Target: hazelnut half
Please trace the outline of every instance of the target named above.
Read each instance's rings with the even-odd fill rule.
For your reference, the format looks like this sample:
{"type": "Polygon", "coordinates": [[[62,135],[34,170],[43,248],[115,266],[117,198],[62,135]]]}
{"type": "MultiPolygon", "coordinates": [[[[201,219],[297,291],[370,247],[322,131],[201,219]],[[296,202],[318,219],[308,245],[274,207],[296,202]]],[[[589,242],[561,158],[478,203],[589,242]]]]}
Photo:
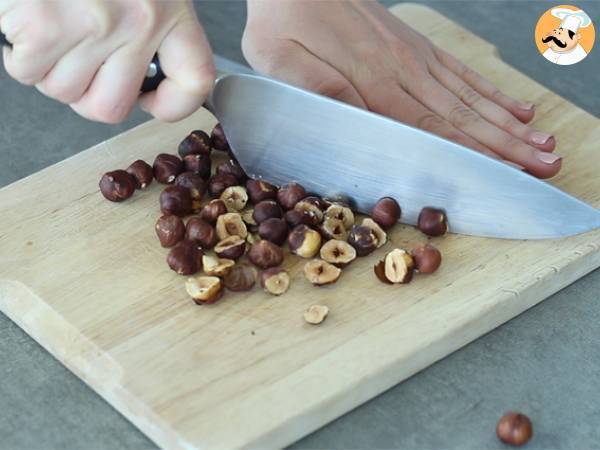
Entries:
{"type": "Polygon", "coordinates": [[[213,276],[198,276],[200,277],[190,278],[186,282],[185,287],[187,292],[197,304],[205,304],[214,303],[222,297],[223,293],[223,283],[220,278],[213,276]]]}
{"type": "Polygon", "coordinates": [[[183,161],[175,155],[167,154],[159,154],[155,159],[153,165],[153,171],[155,179],[160,183],[167,184],[173,183],[175,179],[184,169],[183,161]]]}
{"type": "Polygon", "coordinates": [[[218,217],[216,225],[216,230],[220,240],[222,240],[234,235],[244,239],[248,236],[247,228],[239,213],[227,213],[218,217]]]}
{"type": "Polygon", "coordinates": [[[421,244],[411,250],[411,254],[414,260],[416,270],[421,273],[428,274],[435,272],[441,264],[442,257],[440,251],[432,245],[428,244],[425,245],[421,244]]]}
{"type": "Polygon", "coordinates": [[[230,151],[230,147],[225,135],[224,131],[220,123],[216,124],[211,133],[211,142],[212,146],[215,150],[224,151],[230,151]]]}
{"type": "Polygon", "coordinates": [[[251,247],[248,253],[248,258],[253,264],[262,269],[267,269],[271,267],[280,266],[284,259],[283,249],[269,241],[261,240],[251,246],[251,247]]]}
{"type": "Polygon", "coordinates": [[[113,202],[121,202],[131,197],[135,191],[136,187],[136,179],[126,171],[122,170],[116,170],[114,171],[108,172],[103,175],[99,183],[99,187],[101,192],[106,199],[113,202]]]}
{"type": "Polygon", "coordinates": [[[237,212],[243,210],[246,205],[248,201],[248,196],[246,190],[243,186],[232,186],[225,189],[219,198],[224,201],[229,212],[237,212]]]}
{"type": "Polygon", "coordinates": [[[286,292],[289,288],[291,280],[289,274],[282,267],[272,267],[262,272],[261,278],[261,285],[266,292],[275,295],[280,295],[286,292]]]}
{"type": "Polygon", "coordinates": [[[171,214],[179,216],[184,216],[192,212],[192,208],[193,206],[191,194],[189,189],[179,186],[167,186],[160,195],[160,208],[163,214],[171,214]]]}
{"type": "Polygon", "coordinates": [[[529,441],[533,434],[533,427],[531,421],[526,415],[516,412],[508,412],[501,418],[497,424],[496,431],[498,438],[505,443],[510,445],[517,446],[523,445],[529,441]]]}
{"type": "Polygon", "coordinates": [[[214,199],[204,206],[200,212],[200,218],[213,225],[216,225],[218,217],[227,213],[227,208],[225,204],[222,200],[218,199],[214,199]]]}
{"type": "Polygon", "coordinates": [[[238,292],[250,290],[255,285],[257,277],[257,272],[255,268],[247,264],[242,263],[232,267],[228,274],[224,278],[224,284],[227,289],[238,292]]]}
{"type": "Polygon", "coordinates": [[[363,226],[357,226],[353,226],[348,235],[348,243],[356,249],[358,256],[365,256],[373,252],[377,247],[378,242],[377,237],[371,228],[363,226]]]}
{"type": "Polygon", "coordinates": [[[206,155],[189,155],[183,158],[184,168],[185,172],[192,172],[197,174],[205,180],[209,179],[211,175],[212,165],[211,158],[206,155]]]}
{"type": "Polygon", "coordinates": [[[234,235],[220,241],[215,245],[214,250],[217,255],[221,258],[236,260],[243,256],[246,250],[246,243],[245,239],[239,237],[234,235]]]}
{"type": "Polygon", "coordinates": [[[376,248],[379,248],[386,244],[387,240],[387,234],[373,219],[369,218],[365,218],[362,222],[361,226],[371,229],[375,235],[377,239],[377,243],[376,248]]]}
{"type": "Polygon", "coordinates": [[[160,242],[161,246],[166,248],[171,247],[183,240],[185,236],[186,228],[181,218],[174,215],[163,215],[156,221],[155,230],[160,242]]]}
{"type": "Polygon", "coordinates": [[[209,156],[211,152],[211,140],[207,133],[201,130],[194,130],[179,144],[178,151],[179,154],[182,158],[191,154],[201,154],[209,156]]]}
{"type": "Polygon", "coordinates": [[[431,207],[424,207],[421,211],[418,217],[418,229],[425,234],[431,236],[440,236],[446,233],[448,229],[448,223],[445,211],[444,210],[431,207]]]}
{"type": "Polygon", "coordinates": [[[385,230],[390,228],[397,223],[401,216],[401,209],[396,200],[390,197],[386,197],[379,199],[372,209],[370,214],[372,219],[385,230]]]}
{"type": "Polygon", "coordinates": [[[237,178],[229,174],[222,173],[213,175],[209,180],[209,184],[208,189],[211,196],[217,198],[221,196],[221,195],[228,187],[235,186],[238,184],[237,178]]]}
{"type": "Polygon", "coordinates": [[[395,249],[385,255],[384,259],[378,262],[374,267],[375,274],[382,282],[390,284],[404,284],[411,281],[414,269],[414,263],[412,258],[409,253],[402,249],[395,249]]]}
{"type": "Polygon", "coordinates": [[[323,285],[335,283],[339,278],[341,274],[341,269],[325,261],[317,259],[315,259],[306,263],[304,267],[304,273],[309,282],[315,285],[323,285]]]}
{"type": "Polygon", "coordinates": [[[311,305],[304,313],[304,320],[308,323],[313,325],[317,325],[321,323],[325,320],[328,315],[329,311],[328,307],[323,305],[311,305]]]}
{"type": "Polygon", "coordinates": [[[282,219],[276,218],[271,218],[261,222],[258,228],[258,233],[261,238],[272,242],[277,245],[283,245],[288,237],[288,226],[286,222],[282,219]]]}
{"type": "Polygon", "coordinates": [[[319,231],[325,240],[335,239],[338,240],[347,240],[348,236],[348,232],[343,224],[341,220],[331,217],[326,217],[323,222],[319,227],[319,231]]]}
{"type": "Polygon", "coordinates": [[[288,245],[291,252],[299,256],[306,258],[312,258],[319,252],[322,240],[321,235],[316,231],[305,225],[298,225],[288,234],[288,245]]]}
{"type": "Polygon", "coordinates": [[[279,203],[285,210],[289,210],[293,208],[296,204],[306,196],[306,191],[300,184],[296,183],[290,183],[283,186],[278,190],[277,194],[277,198],[279,203]]]}
{"type": "Polygon", "coordinates": [[[152,168],[149,164],[142,160],[137,160],[128,167],[126,171],[135,178],[136,182],[136,189],[144,189],[151,184],[154,177],[152,168]]]}
{"type": "Polygon", "coordinates": [[[186,239],[194,242],[202,248],[206,250],[211,249],[218,243],[218,237],[215,228],[210,224],[199,217],[193,217],[186,223],[186,239]]]}
{"type": "Polygon", "coordinates": [[[235,264],[234,260],[223,258],[218,258],[214,256],[204,255],[202,259],[203,269],[206,274],[212,276],[217,276],[222,277],[227,275],[235,264]]]}
{"type": "Polygon", "coordinates": [[[231,159],[221,164],[217,168],[217,173],[224,173],[232,175],[236,177],[238,181],[238,184],[242,184],[246,181],[247,177],[246,173],[237,161],[233,159],[231,159]]]}
{"type": "Polygon", "coordinates": [[[201,201],[206,191],[207,187],[206,181],[198,174],[191,172],[184,172],[177,176],[174,182],[175,186],[180,186],[189,189],[192,199],[192,209],[197,212],[201,206],[201,201]]]}
{"type": "Polygon", "coordinates": [[[257,204],[262,201],[270,199],[277,200],[277,187],[263,180],[249,179],[246,183],[246,187],[251,203],[257,204]]]}
{"type": "Polygon", "coordinates": [[[194,242],[184,240],[176,244],[170,251],[167,257],[167,262],[170,268],[179,274],[186,275],[190,275],[195,273],[202,269],[202,259],[203,253],[194,242]]]}
{"type": "Polygon", "coordinates": [[[345,229],[348,230],[353,226],[355,222],[355,218],[353,213],[351,209],[343,205],[339,204],[333,204],[325,211],[325,217],[329,218],[333,218],[337,219],[341,221],[345,229]]]}
{"type": "Polygon", "coordinates": [[[271,218],[282,218],[282,212],[280,207],[275,200],[263,200],[256,204],[255,205],[254,210],[253,217],[256,223],[259,224],[264,221],[271,218]]]}
{"type": "Polygon", "coordinates": [[[335,265],[339,267],[344,267],[357,258],[356,250],[351,245],[344,241],[338,240],[329,240],[321,247],[320,254],[321,259],[327,262],[335,265]]]}

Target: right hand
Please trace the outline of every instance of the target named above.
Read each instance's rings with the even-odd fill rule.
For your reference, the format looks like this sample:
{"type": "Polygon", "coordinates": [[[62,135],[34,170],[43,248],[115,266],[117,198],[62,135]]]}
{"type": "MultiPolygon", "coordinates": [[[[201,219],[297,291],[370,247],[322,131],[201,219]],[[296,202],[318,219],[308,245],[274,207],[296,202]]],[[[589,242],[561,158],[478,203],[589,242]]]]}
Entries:
{"type": "Polygon", "coordinates": [[[162,70],[167,77],[154,92],[148,93],[139,98],[141,108],[163,121],[175,121],[190,115],[202,105],[214,83],[215,71],[210,46],[195,13],[191,0],[168,1],[154,0],[53,0],[0,0],[0,28],[14,47],[3,47],[4,66],[7,72],[18,81],[27,85],[34,85],[45,95],[70,105],[77,113],[91,120],[116,124],[127,117],[138,99],[139,91],[149,64],[156,52],[160,56],[162,70]]]}

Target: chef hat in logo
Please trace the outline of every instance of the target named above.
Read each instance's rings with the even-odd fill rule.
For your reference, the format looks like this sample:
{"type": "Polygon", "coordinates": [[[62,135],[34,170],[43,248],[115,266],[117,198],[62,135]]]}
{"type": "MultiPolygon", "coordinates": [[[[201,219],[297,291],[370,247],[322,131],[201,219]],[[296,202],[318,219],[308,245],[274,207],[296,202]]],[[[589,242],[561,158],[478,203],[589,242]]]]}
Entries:
{"type": "Polygon", "coordinates": [[[570,30],[576,33],[579,28],[586,28],[591,24],[591,20],[589,16],[582,10],[573,10],[565,8],[555,8],[551,10],[551,14],[561,20],[560,27],[564,29],[570,30]]]}

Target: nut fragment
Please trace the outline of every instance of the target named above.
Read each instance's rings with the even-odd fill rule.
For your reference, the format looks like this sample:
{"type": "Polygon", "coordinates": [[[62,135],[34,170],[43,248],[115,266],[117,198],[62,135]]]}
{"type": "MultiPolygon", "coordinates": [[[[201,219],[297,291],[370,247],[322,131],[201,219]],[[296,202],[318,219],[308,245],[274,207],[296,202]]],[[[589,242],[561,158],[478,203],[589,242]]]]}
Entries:
{"type": "Polygon", "coordinates": [[[124,170],[117,170],[105,173],[98,184],[101,192],[106,199],[113,202],[120,202],[131,197],[135,191],[136,187],[136,179],[124,170]]]}
{"type": "Polygon", "coordinates": [[[267,269],[271,267],[279,266],[283,262],[284,256],[282,249],[278,246],[269,241],[264,240],[260,240],[251,247],[248,253],[248,258],[253,264],[262,269],[267,269]]]}
{"type": "Polygon", "coordinates": [[[376,237],[377,241],[376,248],[382,247],[387,241],[387,234],[373,219],[369,218],[364,218],[361,225],[368,228],[372,230],[376,237]]]}
{"type": "Polygon", "coordinates": [[[224,173],[232,175],[236,177],[238,181],[238,184],[242,184],[246,181],[247,177],[246,173],[237,161],[233,159],[230,159],[217,167],[217,173],[224,173]]]}
{"type": "Polygon", "coordinates": [[[333,204],[325,211],[325,217],[329,218],[333,218],[337,219],[341,221],[345,229],[348,230],[353,226],[355,222],[355,218],[353,213],[351,209],[346,206],[339,204],[333,204]]]}
{"type": "Polygon", "coordinates": [[[184,172],[177,176],[174,182],[175,186],[180,186],[189,189],[192,199],[192,209],[197,212],[201,206],[201,201],[206,191],[207,187],[206,181],[198,174],[191,172],[184,172]]]}
{"type": "Polygon", "coordinates": [[[418,229],[428,236],[439,236],[445,234],[448,229],[448,224],[446,214],[444,210],[430,207],[424,207],[421,211],[418,217],[418,229]]]}
{"type": "Polygon", "coordinates": [[[192,206],[193,206],[191,194],[189,189],[179,186],[167,186],[160,195],[160,207],[163,214],[171,214],[179,216],[184,216],[188,214],[192,211],[192,206]]]}
{"type": "Polygon", "coordinates": [[[237,178],[232,175],[224,173],[213,175],[209,180],[209,184],[208,189],[211,196],[216,198],[220,197],[223,192],[229,187],[234,186],[238,184],[237,178]]]}
{"type": "Polygon", "coordinates": [[[347,240],[348,236],[348,232],[344,226],[342,221],[338,219],[331,217],[326,217],[323,222],[319,227],[319,231],[325,240],[333,239],[340,240],[347,240]]]}
{"type": "Polygon", "coordinates": [[[222,240],[234,235],[238,236],[243,239],[245,239],[248,233],[247,228],[239,213],[227,213],[218,217],[216,227],[218,237],[222,240]]]}
{"type": "Polygon", "coordinates": [[[271,218],[282,218],[282,212],[280,207],[276,201],[268,199],[261,201],[255,205],[254,210],[253,217],[256,223],[259,224],[264,221],[271,218]]]}
{"type": "Polygon", "coordinates": [[[523,445],[529,441],[533,434],[533,429],[531,421],[526,415],[516,412],[508,412],[497,422],[496,432],[499,439],[507,444],[515,446],[523,445]]]}
{"type": "Polygon", "coordinates": [[[171,249],[167,257],[167,262],[170,268],[179,274],[186,275],[191,275],[202,269],[202,259],[203,253],[194,242],[183,240],[171,249]]]}
{"type": "Polygon", "coordinates": [[[246,187],[251,203],[257,204],[265,200],[272,199],[274,200],[277,199],[277,187],[263,180],[249,179],[246,183],[246,187]]]}
{"type": "Polygon", "coordinates": [[[217,276],[222,277],[227,275],[235,264],[234,260],[223,258],[219,258],[212,256],[208,255],[204,255],[202,259],[203,269],[206,274],[212,276],[217,276]]]}
{"type": "Polygon", "coordinates": [[[291,252],[299,256],[306,258],[312,258],[318,253],[321,246],[322,239],[320,233],[304,225],[298,225],[292,230],[288,236],[288,245],[291,252]]]}
{"type": "Polygon", "coordinates": [[[249,226],[257,226],[257,222],[255,220],[253,216],[254,214],[254,209],[248,209],[246,210],[241,212],[242,220],[249,226]]]}
{"type": "Polygon", "coordinates": [[[323,285],[335,283],[341,275],[341,269],[325,261],[317,259],[313,259],[305,264],[304,269],[304,273],[309,282],[315,285],[323,285]]]}
{"type": "Polygon", "coordinates": [[[224,151],[229,151],[230,147],[221,124],[218,123],[213,129],[211,133],[211,142],[212,146],[215,150],[224,151]]]}
{"type": "Polygon", "coordinates": [[[218,199],[214,199],[204,206],[200,212],[200,218],[213,225],[215,225],[219,216],[223,215],[227,213],[227,208],[225,204],[222,200],[218,199]]]}
{"type": "Polygon", "coordinates": [[[383,260],[379,261],[374,267],[374,271],[376,275],[382,282],[390,284],[404,284],[411,281],[414,269],[414,263],[412,258],[409,253],[402,249],[395,249],[388,253],[387,253],[383,260]]]}
{"type": "Polygon", "coordinates": [[[184,168],[185,172],[192,172],[197,174],[201,176],[204,180],[208,180],[210,178],[212,166],[211,158],[206,155],[189,155],[183,158],[184,168]]]}
{"type": "Polygon", "coordinates": [[[290,276],[282,267],[273,267],[263,271],[261,278],[261,285],[266,292],[275,295],[280,295],[284,293],[289,289],[290,281],[290,276]]]}
{"type": "Polygon", "coordinates": [[[421,273],[427,274],[435,272],[441,264],[442,257],[440,251],[434,246],[429,244],[423,245],[421,244],[411,250],[411,254],[414,260],[416,270],[421,273]]]}
{"type": "Polygon", "coordinates": [[[166,248],[171,247],[178,243],[179,241],[183,240],[185,236],[186,228],[181,218],[174,215],[163,215],[156,221],[155,230],[160,242],[161,246],[166,248]]]}
{"type": "Polygon", "coordinates": [[[145,189],[149,185],[150,185],[154,177],[152,168],[149,164],[142,160],[137,160],[128,167],[126,171],[135,178],[136,182],[136,189],[145,189]]]}
{"type": "Polygon", "coordinates": [[[186,239],[194,242],[203,249],[207,250],[212,248],[218,243],[218,237],[215,228],[210,224],[199,217],[193,217],[186,223],[186,239]]]}
{"type": "Polygon", "coordinates": [[[283,219],[275,218],[271,218],[261,222],[258,228],[258,233],[261,238],[272,242],[277,245],[283,245],[288,237],[288,228],[287,224],[283,219]]]}
{"type": "Polygon", "coordinates": [[[330,240],[321,247],[320,254],[321,259],[327,262],[335,265],[339,267],[344,267],[357,258],[356,250],[351,245],[344,241],[338,240],[330,240]]]}
{"type": "Polygon", "coordinates": [[[246,240],[237,236],[232,236],[220,241],[215,245],[214,250],[217,255],[221,258],[236,260],[243,256],[246,250],[246,240]]]}
{"type": "Polygon", "coordinates": [[[197,304],[205,304],[214,303],[222,297],[223,293],[223,283],[220,278],[213,276],[198,276],[200,277],[190,278],[186,282],[185,287],[187,292],[197,304]]]}
{"type": "Polygon", "coordinates": [[[237,212],[243,210],[246,205],[248,201],[248,196],[246,190],[243,186],[232,186],[225,189],[219,198],[224,201],[229,212],[237,212]]]}
{"type": "Polygon", "coordinates": [[[182,158],[191,154],[197,154],[210,155],[211,151],[211,140],[207,133],[201,130],[194,130],[179,144],[178,151],[179,154],[182,158]]]}
{"type": "Polygon", "coordinates": [[[328,307],[323,305],[311,305],[304,313],[304,318],[306,322],[310,324],[317,325],[323,322],[326,318],[329,312],[328,307]]]}
{"type": "Polygon", "coordinates": [[[377,237],[371,228],[363,226],[357,226],[353,226],[348,235],[348,243],[356,249],[358,256],[365,256],[373,252],[377,247],[378,242],[377,237]]]}
{"type": "Polygon", "coordinates": [[[277,198],[279,203],[285,210],[289,210],[293,208],[296,204],[306,196],[306,191],[300,184],[296,183],[289,183],[278,190],[277,194],[277,198]]]}
{"type": "Polygon", "coordinates": [[[234,265],[224,279],[224,284],[227,289],[238,292],[243,291],[248,291],[255,285],[257,277],[257,272],[255,268],[247,264],[243,264],[234,265]]]}
{"type": "Polygon", "coordinates": [[[380,226],[385,230],[390,228],[397,223],[401,216],[401,209],[396,200],[390,197],[384,197],[377,201],[377,202],[371,211],[371,218],[380,226]]]}
{"type": "Polygon", "coordinates": [[[184,169],[183,161],[175,155],[167,154],[159,154],[155,159],[153,165],[153,171],[155,179],[160,183],[167,184],[173,183],[175,179],[184,169]]]}

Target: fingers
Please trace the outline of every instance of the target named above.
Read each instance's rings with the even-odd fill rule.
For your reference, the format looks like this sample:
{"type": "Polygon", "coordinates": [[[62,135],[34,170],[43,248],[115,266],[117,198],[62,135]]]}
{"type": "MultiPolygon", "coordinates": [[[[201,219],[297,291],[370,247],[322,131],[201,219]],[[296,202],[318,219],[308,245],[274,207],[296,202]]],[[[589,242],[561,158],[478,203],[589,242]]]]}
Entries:
{"type": "Polygon", "coordinates": [[[180,23],[164,38],[158,52],[161,62],[161,67],[167,78],[163,80],[156,91],[144,94],[140,99],[140,107],[160,120],[171,122],[179,120],[196,111],[204,102],[213,86],[216,73],[209,44],[202,28],[197,20],[191,18],[180,23]]]}

